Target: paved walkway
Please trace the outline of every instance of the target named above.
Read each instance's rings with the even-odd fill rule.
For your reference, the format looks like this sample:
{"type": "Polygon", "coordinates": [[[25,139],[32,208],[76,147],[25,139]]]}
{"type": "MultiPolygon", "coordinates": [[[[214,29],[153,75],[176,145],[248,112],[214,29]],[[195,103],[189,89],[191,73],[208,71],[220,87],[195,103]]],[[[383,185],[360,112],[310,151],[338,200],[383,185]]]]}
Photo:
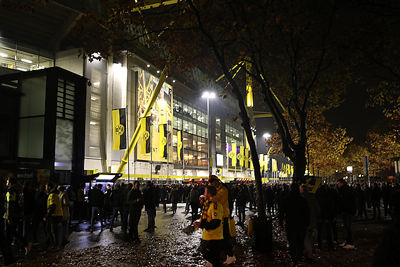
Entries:
{"type": "MultiPolygon", "coordinates": [[[[89,233],[89,223],[82,223],[70,236],[70,242],[63,251],[42,254],[35,250],[31,255],[13,266],[156,266],[204,266],[205,262],[198,250],[202,231],[194,231],[190,224],[190,214],[184,215],[184,204],[179,204],[178,209],[174,216],[170,210],[165,215],[160,208],[157,212],[155,233],[150,234],[143,231],[147,225],[147,216],[143,212],[139,227],[139,233],[142,243],[134,244],[124,239],[119,226],[115,228],[113,233],[107,228],[102,231],[97,227],[93,233],[89,233]]],[[[354,223],[354,232],[356,249],[350,251],[339,248],[334,251],[316,251],[314,264],[306,264],[303,266],[370,266],[374,250],[381,238],[383,230],[388,223],[377,223],[373,221],[359,221],[354,223]]],[[[246,235],[246,228],[237,227],[238,235],[234,248],[234,252],[237,258],[237,262],[234,266],[290,266],[291,262],[287,249],[286,234],[277,228],[274,220],[273,230],[274,244],[274,251],[269,255],[253,253],[251,248],[252,242],[251,238],[246,235]]],[[[253,213],[248,211],[247,216],[253,213]]]]}

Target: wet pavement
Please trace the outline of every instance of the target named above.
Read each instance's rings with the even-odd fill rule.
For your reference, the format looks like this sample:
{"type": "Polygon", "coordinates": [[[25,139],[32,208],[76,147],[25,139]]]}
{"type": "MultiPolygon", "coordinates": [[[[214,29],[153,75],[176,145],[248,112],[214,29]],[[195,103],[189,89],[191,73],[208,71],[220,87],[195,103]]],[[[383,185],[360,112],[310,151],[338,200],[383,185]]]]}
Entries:
{"type": "MultiPolygon", "coordinates": [[[[114,228],[114,232],[110,232],[108,227],[101,231],[99,224],[93,233],[89,233],[89,224],[83,223],[70,234],[70,241],[61,252],[40,252],[36,249],[33,253],[12,266],[202,266],[206,263],[198,250],[202,230],[196,231],[190,225],[190,214],[184,214],[184,204],[179,204],[175,216],[169,209],[165,215],[161,208],[157,211],[155,232],[150,234],[143,231],[147,225],[147,216],[143,212],[139,227],[139,234],[142,241],[140,244],[135,244],[125,239],[119,226],[114,228]]],[[[353,226],[356,250],[345,250],[339,247],[334,251],[324,251],[315,250],[314,264],[306,264],[302,266],[370,266],[373,253],[381,238],[387,222],[363,221],[356,221],[353,226]]],[[[238,234],[234,248],[234,253],[238,260],[233,266],[290,266],[291,262],[287,249],[285,233],[279,230],[274,219],[273,225],[274,251],[269,254],[254,253],[251,248],[252,242],[251,238],[247,236],[245,227],[236,226],[238,234]]],[[[253,215],[250,210],[247,215],[253,215]]]]}

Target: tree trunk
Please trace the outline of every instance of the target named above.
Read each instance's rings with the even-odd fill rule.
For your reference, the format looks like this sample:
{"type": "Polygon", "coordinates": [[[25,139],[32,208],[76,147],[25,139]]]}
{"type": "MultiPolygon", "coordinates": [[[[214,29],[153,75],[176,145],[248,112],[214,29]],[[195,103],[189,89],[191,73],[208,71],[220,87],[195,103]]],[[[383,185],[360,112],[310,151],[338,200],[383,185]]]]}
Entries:
{"type": "Polygon", "coordinates": [[[301,147],[295,150],[295,158],[293,162],[294,163],[294,167],[293,182],[301,183],[305,183],[305,178],[304,176],[306,168],[306,164],[307,164],[305,152],[305,147],[301,147]]]}
{"type": "Polygon", "coordinates": [[[262,187],[262,181],[259,161],[255,143],[252,133],[250,122],[245,103],[243,98],[241,89],[233,78],[232,74],[226,64],[224,56],[220,51],[217,45],[217,43],[209,32],[204,28],[199,11],[196,8],[192,1],[187,1],[189,5],[193,10],[197,19],[198,25],[200,31],[208,40],[217,61],[220,65],[222,71],[228,81],[232,87],[232,92],[235,96],[238,102],[240,112],[239,114],[242,120],[242,127],[244,128],[249,145],[254,169],[256,188],[256,198],[258,215],[261,219],[266,217],[265,210],[265,205],[263,200],[262,187]]]}

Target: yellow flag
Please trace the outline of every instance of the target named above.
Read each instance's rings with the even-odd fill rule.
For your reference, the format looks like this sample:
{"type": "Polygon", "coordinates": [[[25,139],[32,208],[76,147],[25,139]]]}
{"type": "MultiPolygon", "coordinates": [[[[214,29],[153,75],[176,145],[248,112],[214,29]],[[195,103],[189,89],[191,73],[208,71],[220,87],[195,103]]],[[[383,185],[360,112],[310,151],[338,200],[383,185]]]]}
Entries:
{"type": "Polygon", "coordinates": [[[177,134],[177,149],[178,159],[180,162],[183,158],[183,146],[182,131],[178,131],[177,134]]]}
{"type": "Polygon", "coordinates": [[[277,172],[278,170],[277,162],[276,159],[272,159],[272,170],[273,172],[277,172]]]}
{"type": "Polygon", "coordinates": [[[245,160],[245,168],[248,169],[249,167],[249,159],[250,161],[249,156],[249,151],[246,147],[245,152],[245,158],[244,156],[245,160]]]}
{"type": "Polygon", "coordinates": [[[113,142],[112,149],[114,150],[118,150],[125,149],[126,147],[126,117],[125,108],[120,108],[122,109],[113,109],[112,111],[113,131],[113,142]]]}
{"type": "Polygon", "coordinates": [[[160,124],[159,127],[160,147],[159,146],[160,157],[163,158],[167,158],[167,124],[160,124]]]}
{"type": "Polygon", "coordinates": [[[236,151],[236,143],[232,143],[232,150],[230,151],[228,155],[231,160],[231,163],[232,167],[236,167],[236,162],[237,158],[236,151]]]}
{"type": "Polygon", "coordinates": [[[244,153],[244,146],[240,146],[240,152],[237,157],[239,161],[240,167],[243,167],[244,165],[245,158],[244,153]]]}
{"type": "Polygon", "coordinates": [[[264,170],[267,171],[268,171],[269,156],[267,154],[265,155],[264,156],[264,163],[263,161],[264,165],[264,170]]]}

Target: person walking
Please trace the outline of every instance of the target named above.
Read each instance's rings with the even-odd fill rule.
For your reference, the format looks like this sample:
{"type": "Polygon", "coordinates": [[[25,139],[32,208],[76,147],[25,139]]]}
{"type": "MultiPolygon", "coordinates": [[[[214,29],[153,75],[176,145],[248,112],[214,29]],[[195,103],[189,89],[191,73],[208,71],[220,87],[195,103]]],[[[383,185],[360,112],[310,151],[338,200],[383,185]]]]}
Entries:
{"type": "Polygon", "coordinates": [[[122,204],[121,226],[121,230],[122,230],[124,236],[127,236],[128,230],[128,224],[129,210],[129,206],[127,202],[128,193],[129,193],[133,186],[132,187],[132,183],[127,183],[129,184],[121,184],[122,204]]]}
{"type": "Polygon", "coordinates": [[[245,210],[246,204],[248,200],[248,192],[244,185],[240,185],[239,188],[237,195],[236,206],[237,204],[238,216],[239,220],[238,224],[242,226],[244,226],[245,218],[245,210]]]}
{"type": "Polygon", "coordinates": [[[101,190],[102,186],[103,185],[99,184],[93,187],[93,188],[89,193],[89,201],[91,205],[91,222],[90,231],[92,234],[94,230],[94,226],[95,218],[99,220],[101,225],[101,229],[103,229],[104,225],[103,224],[103,215],[104,195],[102,191],[101,190]]]}
{"type": "Polygon", "coordinates": [[[33,219],[35,206],[35,193],[33,188],[31,182],[27,181],[24,183],[23,192],[23,235],[24,243],[26,244],[25,251],[25,255],[28,255],[30,253],[33,243],[34,234],[33,231],[34,231],[33,226],[33,219]]]}
{"type": "Polygon", "coordinates": [[[318,247],[321,251],[322,247],[323,233],[325,233],[326,238],[329,251],[330,250],[334,250],[332,233],[333,235],[333,222],[336,217],[336,207],[335,200],[330,193],[328,186],[324,184],[318,188],[316,193],[316,197],[320,206],[320,219],[317,226],[318,228],[318,247]]]}
{"type": "Polygon", "coordinates": [[[153,184],[150,180],[147,183],[146,189],[145,189],[143,194],[145,209],[147,213],[148,219],[148,225],[146,229],[144,231],[151,233],[153,233],[155,228],[155,224],[156,210],[157,201],[156,199],[157,197],[155,189],[153,184]]]}
{"type": "Polygon", "coordinates": [[[381,205],[382,191],[380,187],[377,183],[374,183],[371,194],[371,199],[373,210],[373,215],[372,219],[376,219],[380,220],[381,218],[381,211],[380,207],[381,205]]]}
{"type": "Polygon", "coordinates": [[[279,214],[279,224],[282,229],[283,227],[283,221],[285,221],[285,226],[289,248],[291,258],[294,266],[298,266],[299,262],[302,258],[304,249],[304,243],[306,232],[310,222],[310,213],[308,205],[306,199],[300,195],[299,185],[295,183],[292,183],[290,192],[288,194],[282,201],[282,208],[279,214]]]}
{"type": "Polygon", "coordinates": [[[304,252],[305,260],[309,262],[314,262],[312,254],[313,250],[314,240],[314,235],[317,231],[317,224],[320,220],[321,216],[320,206],[316,197],[314,193],[310,193],[306,185],[301,185],[300,190],[301,196],[305,198],[307,202],[309,210],[309,216],[310,220],[307,229],[304,242],[304,252]]]}
{"type": "Polygon", "coordinates": [[[72,203],[70,202],[68,194],[65,187],[63,186],[59,186],[58,189],[60,193],[59,197],[60,197],[63,215],[62,220],[62,244],[63,246],[70,242],[68,240],[69,235],[69,231],[70,211],[70,207],[72,203]]]}
{"type": "Polygon", "coordinates": [[[51,183],[46,183],[46,190],[49,194],[47,200],[47,214],[43,219],[47,224],[48,231],[47,231],[50,235],[48,239],[50,244],[51,249],[59,250],[61,247],[61,238],[59,230],[58,231],[59,227],[58,227],[62,220],[63,214],[62,208],[61,201],[59,197],[59,192],[55,186],[51,183]]]}
{"type": "Polygon", "coordinates": [[[132,240],[136,243],[140,243],[141,242],[139,237],[138,230],[138,225],[140,220],[142,208],[143,208],[143,196],[141,191],[140,190],[140,183],[139,181],[135,181],[133,187],[128,194],[129,214],[129,235],[132,240]]]}
{"type": "Polygon", "coordinates": [[[213,186],[207,186],[204,193],[205,199],[202,209],[202,214],[200,220],[194,223],[195,227],[203,229],[202,238],[200,246],[201,251],[203,256],[207,261],[206,267],[215,267],[222,266],[220,260],[220,254],[223,243],[224,236],[223,235],[223,207],[221,203],[216,201],[217,189],[213,186]]]}
{"type": "Polygon", "coordinates": [[[76,207],[78,223],[82,223],[84,218],[85,218],[84,214],[87,214],[83,211],[85,210],[85,206],[84,201],[85,203],[85,198],[84,185],[80,185],[77,189],[76,194],[76,207]]]}
{"type": "Polygon", "coordinates": [[[112,208],[112,212],[110,224],[110,232],[112,232],[114,227],[115,222],[117,219],[119,213],[121,216],[121,221],[122,219],[122,207],[123,203],[122,194],[120,187],[120,184],[115,184],[110,195],[110,203],[112,208]]]}
{"type": "MultiPolygon", "coordinates": [[[[3,256],[3,262],[5,266],[7,266],[12,264],[17,261],[16,260],[13,255],[11,249],[11,247],[8,241],[6,236],[6,232],[3,230],[1,231],[0,232],[0,250],[3,256]]],[[[5,181],[3,177],[0,177],[0,202],[2,203],[6,203],[6,197],[7,189],[6,191],[5,181]]],[[[5,210],[5,209],[7,205],[0,205],[0,214],[1,218],[4,218],[5,210]]],[[[7,223],[6,220],[0,220],[0,228],[4,230],[4,223],[7,223]]]]}
{"type": "Polygon", "coordinates": [[[232,244],[231,239],[229,228],[229,221],[230,215],[228,195],[229,195],[228,190],[221,182],[217,176],[211,175],[209,179],[209,184],[217,188],[217,193],[215,197],[215,201],[221,203],[223,207],[223,234],[224,240],[223,245],[225,250],[227,254],[227,257],[223,264],[231,264],[236,262],[236,258],[233,254],[232,244]]]}
{"type": "Polygon", "coordinates": [[[6,236],[8,244],[14,244],[14,239],[16,240],[15,244],[24,245],[27,250],[27,245],[24,241],[23,237],[21,233],[21,229],[18,229],[23,215],[23,200],[23,198],[21,202],[21,196],[23,195],[17,186],[17,182],[15,178],[8,178],[6,186],[7,186],[7,191],[5,197],[5,212],[3,216],[5,220],[6,227],[5,228],[6,232],[6,236]]]}
{"type": "Polygon", "coordinates": [[[340,246],[346,249],[353,249],[355,248],[353,240],[352,231],[352,218],[356,210],[356,206],[354,194],[352,190],[348,185],[344,179],[340,179],[337,181],[338,193],[338,209],[340,214],[341,212],[345,231],[346,238],[345,242],[339,245],[340,246]]]}
{"type": "Polygon", "coordinates": [[[177,208],[177,204],[179,200],[179,191],[177,187],[175,186],[173,186],[171,190],[171,197],[170,197],[172,206],[172,210],[173,216],[176,212],[177,208]]]}
{"type": "Polygon", "coordinates": [[[199,197],[200,195],[196,185],[193,185],[191,190],[189,194],[189,201],[191,209],[192,215],[191,224],[193,224],[196,219],[197,219],[199,206],[200,206],[199,199],[199,197]]]}

